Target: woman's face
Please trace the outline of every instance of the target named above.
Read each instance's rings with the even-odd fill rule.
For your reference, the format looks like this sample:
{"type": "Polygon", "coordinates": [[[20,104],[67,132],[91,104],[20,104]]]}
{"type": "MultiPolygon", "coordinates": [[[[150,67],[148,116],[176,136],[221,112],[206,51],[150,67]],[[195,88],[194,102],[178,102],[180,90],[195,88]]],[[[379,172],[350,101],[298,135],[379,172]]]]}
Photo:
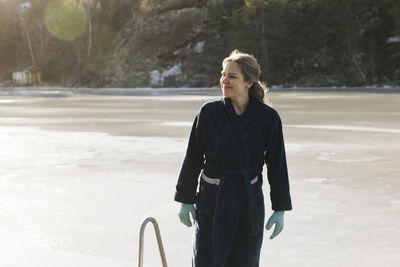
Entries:
{"type": "Polygon", "coordinates": [[[220,84],[223,92],[224,97],[233,99],[237,99],[243,97],[247,97],[250,86],[251,87],[252,83],[244,80],[244,77],[241,70],[239,66],[236,62],[228,62],[223,66],[223,70],[221,72],[220,84]]]}

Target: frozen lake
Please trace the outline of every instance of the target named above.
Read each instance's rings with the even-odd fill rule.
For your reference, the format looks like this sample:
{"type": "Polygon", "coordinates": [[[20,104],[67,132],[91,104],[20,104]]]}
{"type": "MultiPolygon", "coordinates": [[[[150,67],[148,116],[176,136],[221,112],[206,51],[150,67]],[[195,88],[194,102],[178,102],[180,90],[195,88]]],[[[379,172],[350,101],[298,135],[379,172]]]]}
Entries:
{"type": "MultiPolygon", "coordinates": [[[[193,230],[181,224],[177,215],[179,204],[173,201],[176,181],[184,155],[191,124],[196,112],[204,102],[220,98],[214,93],[147,96],[132,95],[124,96],[51,93],[39,94],[1,94],[0,104],[0,266],[39,267],[96,267],[137,266],[139,231],[142,221],[151,215],[159,221],[168,263],[171,267],[190,267],[193,230]]],[[[336,267],[341,266],[385,267],[398,266],[400,255],[400,94],[312,92],[271,92],[270,97],[273,106],[280,113],[284,127],[293,207],[292,211],[285,213],[285,228],[277,238],[270,240],[271,231],[265,232],[260,266],[336,267]]],[[[153,229],[149,224],[145,236],[145,266],[161,266],[153,229]]],[[[266,181],[264,188],[266,203],[266,219],[270,217],[269,187],[266,181]]]]}

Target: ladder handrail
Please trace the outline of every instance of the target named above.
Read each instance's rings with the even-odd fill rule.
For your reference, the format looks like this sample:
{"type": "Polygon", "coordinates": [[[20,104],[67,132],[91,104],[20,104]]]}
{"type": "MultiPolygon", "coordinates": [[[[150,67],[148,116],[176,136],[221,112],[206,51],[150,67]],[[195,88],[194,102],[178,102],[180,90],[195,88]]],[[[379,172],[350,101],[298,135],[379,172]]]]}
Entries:
{"type": "Polygon", "coordinates": [[[160,253],[162,263],[163,267],[167,267],[167,264],[164,250],[161,238],[161,236],[158,224],[156,220],[152,217],[148,217],[141,225],[139,243],[139,256],[138,265],[139,267],[143,267],[143,253],[144,233],[146,225],[150,222],[152,222],[157,240],[158,245],[160,253]]]}

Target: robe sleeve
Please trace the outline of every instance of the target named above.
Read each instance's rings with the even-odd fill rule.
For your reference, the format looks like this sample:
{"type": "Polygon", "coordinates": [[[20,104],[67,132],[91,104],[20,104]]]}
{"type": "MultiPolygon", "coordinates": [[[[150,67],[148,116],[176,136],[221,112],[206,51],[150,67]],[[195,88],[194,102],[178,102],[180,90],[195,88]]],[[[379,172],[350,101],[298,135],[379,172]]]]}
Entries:
{"type": "Polygon", "coordinates": [[[272,123],[271,130],[270,134],[268,136],[266,153],[265,154],[265,160],[267,167],[267,171],[268,179],[270,186],[270,197],[272,205],[272,210],[276,211],[291,210],[292,208],[289,186],[289,183],[287,166],[281,120],[278,114],[275,112],[275,117],[272,123]]]}
{"type": "Polygon", "coordinates": [[[199,112],[195,118],[192,127],[185,156],[182,165],[179,176],[178,181],[176,186],[175,201],[183,203],[191,204],[195,202],[196,191],[198,183],[198,179],[200,172],[204,165],[204,146],[202,130],[201,126],[200,121],[201,112],[199,112]]]}

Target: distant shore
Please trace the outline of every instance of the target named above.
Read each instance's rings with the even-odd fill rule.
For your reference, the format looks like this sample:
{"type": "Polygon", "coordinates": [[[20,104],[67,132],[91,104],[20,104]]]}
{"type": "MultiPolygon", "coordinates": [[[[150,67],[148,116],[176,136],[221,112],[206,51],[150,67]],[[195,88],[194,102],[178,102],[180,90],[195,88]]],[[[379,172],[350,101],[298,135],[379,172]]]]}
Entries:
{"type": "MultiPolygon", "coordinates": [[[[181,94],[206,94],[219,95],[222,89],[214,87],[200,87],[162,88],[153,88],[149,87],[141,88],[88,88],[80,87],[76,88],[44,86],[34,86],[30,87],[26,86],[22,87],[14,87],[8,86],[6,87],[0,87],[0,96],[40,96],[59,97],[77,94],[87,94],[110,95],[169,95],[178,93],[181,94]]],[[[280,86],[272,86],[268,89],[272,92],[340,92],[391,93],[400,93],[400,87],[392,86],[385,86],[379,87],[375,86],[357,87],[300,87],[294,86],[290,87],[280,86]]]]}

